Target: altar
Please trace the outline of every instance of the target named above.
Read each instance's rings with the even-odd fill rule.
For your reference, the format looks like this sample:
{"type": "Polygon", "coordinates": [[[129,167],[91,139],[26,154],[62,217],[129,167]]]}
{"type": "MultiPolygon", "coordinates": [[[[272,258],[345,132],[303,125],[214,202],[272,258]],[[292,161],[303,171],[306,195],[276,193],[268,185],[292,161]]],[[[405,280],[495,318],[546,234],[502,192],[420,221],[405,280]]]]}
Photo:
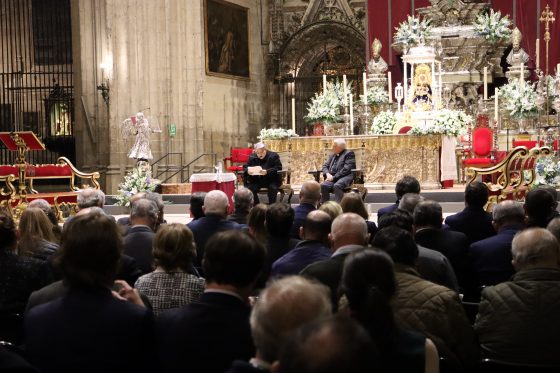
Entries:
{"type": "MultiPolygon", "coordinates": [[[[411,175],[418,179],[423,189],[441,189],[440,176],[440,151],[442,144],[442,136],[385,135],[362,135],[360,136],[345,136],[347,148],[353,150],[356,154],[357,167],[363,170],[366,184],[370,188],[378,189],[385,188],[393,188],[397,181],[405,175],[411,175]]],[[[321,169],[332,146],[333,137],[294,137],[282,140],[265,140],[268,148],[276,152],[291,151],[291,165],[283,165],[292,171],[291,181],[292,185],[301,185],[303,182],[314,179],[307,171],[321,169]]]]}

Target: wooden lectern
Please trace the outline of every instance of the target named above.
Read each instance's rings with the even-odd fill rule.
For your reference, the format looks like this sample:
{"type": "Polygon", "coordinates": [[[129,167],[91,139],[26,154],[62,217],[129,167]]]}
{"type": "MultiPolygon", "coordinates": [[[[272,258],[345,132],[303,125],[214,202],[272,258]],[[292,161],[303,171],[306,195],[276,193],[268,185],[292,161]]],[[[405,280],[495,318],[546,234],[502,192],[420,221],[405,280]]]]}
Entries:
{"type": "Polygon", "coordinates": [[[44,145],[32,131],[23,131],[21,132],[0,132],[0,140],[6,147],[9,151],[17,151],[16,165],[18,166],[18,177],[19,183],[18,185],[19,195],[22,200],[25,198],[26,192],[25,175],[26,177],[26,163],[27,165],[26,156],[27,152],[31,150],[46,150],[44,145]]]}

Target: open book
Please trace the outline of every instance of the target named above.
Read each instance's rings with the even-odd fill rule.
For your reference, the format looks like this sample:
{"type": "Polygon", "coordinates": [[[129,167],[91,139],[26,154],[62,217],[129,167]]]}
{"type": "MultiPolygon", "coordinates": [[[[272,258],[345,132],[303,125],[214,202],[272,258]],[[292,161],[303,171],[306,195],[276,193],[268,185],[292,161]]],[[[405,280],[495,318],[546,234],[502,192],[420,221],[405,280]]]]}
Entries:
{"type": "Polygon", "coordinates": [[[252,176],[259,175],[261,175],[263,170],[261,166],[256,166],[252,167],[248,167],[248,174],[252,176]]]}

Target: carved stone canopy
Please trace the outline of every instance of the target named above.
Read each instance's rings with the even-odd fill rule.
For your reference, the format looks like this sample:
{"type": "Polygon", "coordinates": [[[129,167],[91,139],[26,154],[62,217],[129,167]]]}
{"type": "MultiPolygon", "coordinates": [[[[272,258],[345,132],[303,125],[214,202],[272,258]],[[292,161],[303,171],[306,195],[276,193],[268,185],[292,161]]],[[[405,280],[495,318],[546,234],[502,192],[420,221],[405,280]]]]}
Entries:
{"type": "Polygon", "coordinates": [[[431,0],[431,6],[423,8],[419,8],[417,11],[422,17],[426,17],[432,19],[432,26],[439,26],[467,25],[472,23],[481,12],[489,7],[488,1],[482,0],[431,0]]]}

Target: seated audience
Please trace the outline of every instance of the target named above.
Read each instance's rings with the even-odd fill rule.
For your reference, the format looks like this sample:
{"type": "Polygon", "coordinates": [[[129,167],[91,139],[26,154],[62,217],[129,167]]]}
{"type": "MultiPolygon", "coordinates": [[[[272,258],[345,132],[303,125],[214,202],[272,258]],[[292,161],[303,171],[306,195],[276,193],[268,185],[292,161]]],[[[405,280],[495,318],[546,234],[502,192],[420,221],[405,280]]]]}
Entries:
{"type": "Polygon", "coordinates": [[[49,220],[52,224],[52,228],[55,240],[54,242],[60,242],[62,230],[58,223],[58,220],[54,210],[51,206],[46,200],[42,199],[35,199],[28,203],[28,208],[39,208],[45,213],[49,220]]]}
{"type": "MultiPolygon", "coordinates": [[[[131,225],[130,220],[130,215],[128,216],[122,217],[117,220],[117,222],[122,231],[123,236],[127,235],[131,225]]],[[[137,201],[146,197],[146,192],[138,192],[131,197],[129,201],[129,207],[131,208],[133,204],[137,201]]]]}
{"type": "Polygon", "coordinates": [[[345,195],[340,203],[340,205],[344,213],[354,213],[361,216],[365,220],[368,227],[368,232],[370,235],[370,239],[369,244],[372,241],[377,231],[377,226],[374,222],[369,220],[369,215],[366,208],[364,203],[361,197],[358,193],[352,192],[345,195]]]}
{"type": "Polygon", "coordinates": [[[496,235],[474,243],[470,245],[469,252],[471,271],[475,279],[475,285],[479,287],[497,284],[509,280],[514,273],[514,269],[511,263],[512,259],[511,252],[511,244],[515,235],[524,228],[525,220],[525,216],[522,204],[515,201],[504,201],[494,206],[492,214],[494,227],[497,233],[496,235]]]}
{"type": "Polygon", "coordinates": [[[17,230],[13,219],[5,211],[0,211],[0,314],[5,315],[19,313],[23,313],[29,296],[33,291],[41,288],[52,281],[50,272],[46,263],[40,260],[25,256],[16,255],[17,243],[17,230]]]}
{"type": "Polygon", "coordinates": [[[299,274],[304,268],[313,263],[320,261],[329,259],[332,253],[329,247],[329,242],[328,237],[331,230],[332,220],[328,214],[319,210],[315,210],[308,214],[300,230],[299,236],[303,239],[296,247],[275,261],[272,266],[271,277],[274,277],[299,274]]]}
{"type": "Polygon", "coordinates": [[[164,216],[164,209],[165,205],[162,198],[161,194],[154,192],[146,192],[146,194],[145,199],[153,201],[156,205],[158,210],[158,214],[156,222],[153,231],[157,232],[162,224],[166,224],[166,222],[164,216]]]}
{"type": "Polygon", "coordinates": [[[114,284],[120,288],[118,292],[112,290],[122,248],[121,235],[113,218],[99,212],[92,212],[72,219],[63,231],[61,248],[56,258],[63,273],[65,283],[70,287],[67,294],[55,300],[32,308],[25,316],[25,340],[26,350],[31,362],[43,372],[111,372],[122,371],[151,372],[155,371],[154,361],[153,318],[152,313],[144,307],[137,293],[122,281],[114,284]]]}
{"type": "Polygon", "coordinates": [[[329,259],[314,263],[304,268],[301,274],[307,277],[315,279],[329,287],[331,291],[331,298],[333,310],[337,311],[339,298],[339,286],[345,258],[352,252],[363,248],[368,245],[369,239],[369,235],[366,223],[362,216],[352,213],[345,213],[334,220],[332,224],[329,239],[333,253],[329,259]]]}
{"type": "Polygon", "coordinates": [[[255,152],[249,156],[247,163],[243,166],[244,170],[245,187],[252,191],[255,205],[260,203],[258,192],[261,188],[267,188],[268,192],[268,203],[271,204],[275,203],[277,199],[278,190],[281,184],[281,178],[278,172],[282,170],[282,166],[280,158],[278,154],[267,149],[264,143],[257,143],[255,146],[255,152]],[[259,174],[249,174],[249,167],[261,167],[261,170],[259,174]]]}
{"type": "Polygon", "coordinates": [[[418,253],[418,249],[411,234],[405,230],[395,227],[387,227],[379,231],[374,240],[373,245],[388,253],[394,261],[397,285],[396,296],[391,300],[397,325],[402,328],[418,331],[431,339],[435,344],[441,356],[446,357],[457,372],[462,368],[473,366],[478,359],[478,347],[476,343],[474,332],[468,320],[457,293],[447,288],[422,279],[414,268],[418,253]]]}
{"type": "Polygon", "coordinates": [[[278,373],[370,373],[379,371],[378,354],[375,346],[366,330],[350,318],[338,315],[334,317],[314,322],[302,327],[292,339],[291,343],[287,343],[280,356],[279,363],[274,365],[272,372],[278,373]]]}
{"type": "Polygon", "coordinates": [[[556,205],[552,194],[548,191],[542,188],[537,188],[532,190],[526,195],[524,207],[527,218],[527,227],[535,227],[546,228],[549,222],[553,219],[556,205]]]}
{"type": "Polygon", "coordinates": [[[253,207],[254,203],[254,197],[252,191],[246,188],[242,187],[235,191],[232,197],[232,200],[234,204],[234,209],[233,213],[228,216],[227,220],[235,222],[239,224],[247,224],[247,220],[249,213],[253,207]]]}
{"type": "Polygon", "coordinates": [[[512,243],[513,264],[517,272],[510,281],[493,286],[486,287],[483,291],[475,326],[484,357],[521,364],[553,365],[560,366],[560,355],[557,350],[560,345],[560,262],[559,244],[553,234],[543,228],[531,228],[517,234],[512,243]]]}
{"type": "Polygon", "coordinates": [[[396,325],[390,303],[390,299],[394,296],[396,289],[396,283],[392,260],[385,252],[377,250],[369,250],[365,249],[351,253],[345,261],[341,284],[341,290],[347,301],[349,314],[368,331],[380,354],[380,371],[409,373],[438,372],[439,361],[437,349],[431,340],[419,333],[405,330],[400,328],[396,325]]]}
{"type": "Polygon", "coordinates": [[[249,322],[250,310],[248,298],[253,291],[255,283],[264,263],[266,249],[247,233],[234,230],[215,234],[207,243],[205,250],[203,264],[206,281],[206,289],[200,299],[181,308],[169,310],[161,314],[157,320],[157,336],[159,356],[163,372],[175,372],[188,370],[194,372],[225,372],[231,365],[234,360],[248,361],[255,353],[249,322]]]}
{"type": "Polygon", "coordinates": [[[31,257],[45,261],[58,250],[59,246],[56,240],[55,235],[52,229],[52,224],[45,213],[40,208],[27,208],[22,214],[20,220],[18,230],[19,234],[18,251],[20,255],[31,257]]]}
{"type": "Polygon", "coordinates": [[[553,185],[544,184],[537,187],[540,189],[542,189],[547,191],[552,195],[554,203],[553,204],[553,210],[549,219],[552,219],[556,217],[560,216],[560,212],[557,211],[558,203],[558,191],[557,191],[555,186],[553,185]]]}
{"type": "Polygon", "coordinates": [[[266,245],[268,237],[268,232],[266,228],[266,213],[268,205],[262,203],[253,207],[250,212],[248,216],[247,223],[248,231],[260,244],[266,245]]]}
{"type": "Polygon", "coordinates": [[[328,201],[324,203],[319,207],[319,210],[326,212],[332,218],[330,219],[334,221],[338,216],[343,214],[342,208],[341,208],[340,204],[334,201],[328,201]]]}
{"type": "Polygon", "coordinates": [[[158,215],[158,209],[156,203],[145,198],[136,201],[132,206],[130,216],[130,220],[131,226],[128,233],[124,238],[124,254],[134,258],[143,274],[145,274],[153,271],[153,257],[152,250],[154,235],[155,235],[153,230],[157,223],[158,215]]]}
{"type": "Polygon", "coordinates": [[[207,193],[205,192],[196,192],[191,195],[189,209],[190,215],[194,222],[195,221],[205,216],[203,208],[205,198],[207,193]]]}
{"type": "Polygon", "coordinates": [[[344,195],[344,189],[352,185],[354,177],[352,170],[356,168],[355,153],[352,151],[346,149],[346,140],[341,138],[333,140],[333,153],[326,161],[322,168],[322,172],[325,180],[321,185],[321,202],[324,203],[330,200],[330,196],[331,192],[334,193],[336,202],[340,202],[344,195]]]}
{"type": "Polygon", "coordinates": [[[484,208],[488,201],[488,190],[485,184],[481,182],[475,181],[466,186],[464,195],[465,207],[461,212],[449,216],[445,219],[445,223],[450,230],[463,233],[468,237],[469,244],[495,235],[496,233],[492,224],[492,215],[484,210],[484,208]]]}
{"type": "MultiPolygon", "coordinates": [[[[418,259],[417,257],[415,268],[423,279],[436,283],[458,292],[459,288],[454,270],[446,256],[439,252],[422,246],[417,244],[418,248],[418,259]]],[[[413,219],[411,214],[399,208],[389,213],[383,215],[379,222],[378,228],[382,229],[390,226],[394,226],[403,229],[412,234],[413,234],[413,219]]],[[[406,196],[412,195],[407,193],[400,202],[405,201],[406,196]]]]}
{"type": "Polygon", "coordinates": [[[105,195],[103,191],[99,189],[91,188],[86,188],[79,191],[77,198],[77,205],[79,210],[92,207],[96,207],[103,208],[105,204],[105,195]]]}
{"type": "Polygon", "coordinates": [[[289,337],[301,326],[316,320],[325,318],[331,315],[331,308],[329,290],[323,285],[318,284],[298,276],[290,276],[273,282],[261,293],[252,310],[250,321],[252,334],[256,349],[256,355],[249,362],[241,361],[235,361],[229,372],[256,372],[270,371],[271,365],[278,360],[280,351],[289,341],[289,337]]]}
{"type": "Polygon", "coordinates": [[[192,233],[185,225],[174,223],[176,224],[163,225],[155,236],[153,246],[153,256],[156,267],[154,272],[141,276],[135,284],[135,288],[149,299],[155,316],[168,309],[181,307],[195,300],[199,299],[204,290],[205,284],[204,279],[190,273],[193,260],[197,257],[192,233]]]}
{"type": "Polygon", "coordinates": [[[419,194],[415,193],[405,193],[401,198],[397,209],[402,210],[407,212],[412,216],[414,212],[414,209],[419,202],[425,201],[425,198],[419,194]]]}
{"type": "Polygon", "coordinates": [[[197,258],[195,262],[195,267],[200,268],[202,264],[202,260],[205,248],[206,242],[216,233],[228,230],[236,230],[243,229],[244,226],[234,222],[226,220],[229,203],[228,196],[222,191],[218,190],[214,190],[207,193],[204,198],[203,209],[205,215],[187,224],[187,226],[193,233],[195,241],[197,253],[197,258]]]}
{"type": "Polygon", "coordinates": [[[321,198],[321,185],[315,181],[308,181],[303,183],[299,195],[300,204],[294,209],[294,220],[290,234],[292,238],[300,239],[299,232],[300,234],[300,228],[303,224],[308,214],[312,211],[316,210],[318,204],[321,198]]]}
{"type": "Polygon", "coordinates": [[[414,238],[417,244],[439,252],[446,256],[450,262],[456,275],[460,287],[463,291],[470,290],[472,285],[468,276],[468,239],[463,233],[442,229],[442,225],[443,217],[441,205],[434,201],[423,201],[416,206],[413,217],[414,221],[415,234],[414,238]]]}
{"type": "Polygon", "coordinates": [[[405,194],[410,193],[419,194],[421,190],[420,184],[417,179],[412,176],[407,175],[402,178],[396,183],[395,190],[397,201],[392,205],[379,209],[377,213],[378,219],[385,214],[391,212],[395,210],[399,207],[400,200],[405,194]]]}
{"type": "Polygon", "coordinates": [[[560,244],[560,218],[553,218],[555,219],[551,220],[546,229],[552,233],[558,240],[560,244]]]}

